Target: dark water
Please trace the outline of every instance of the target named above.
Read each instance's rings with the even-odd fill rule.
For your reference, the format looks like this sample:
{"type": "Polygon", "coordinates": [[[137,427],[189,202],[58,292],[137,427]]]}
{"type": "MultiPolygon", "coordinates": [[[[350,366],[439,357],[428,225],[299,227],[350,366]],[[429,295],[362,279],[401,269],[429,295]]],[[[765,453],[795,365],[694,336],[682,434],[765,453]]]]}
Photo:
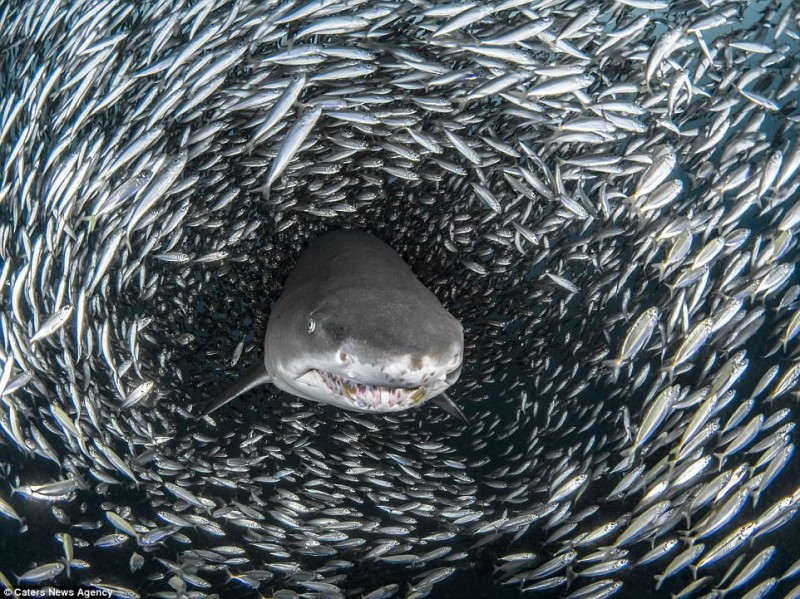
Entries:
{"type": "MultiPolygon", "coordinates": [[[[131,538],[117,548],[95,548],[93,541],[110,530],[107,522],[101,520],[102,534],[93,528],[106,503],[131,507],[133,518],[153,518],[154,506],[128,484],[109,487],[105,496],[90,492],[80,494],[80,500],[59,505],[69,522],[55,526],[52,506],[42,502],[26,502],[12,496],[14,506],[23,505],[27,534],[19,534],[19,523],[0,517],[0,571],[19,574],[36,564],[57,559],[63,551],[55,533],[69,531],[78,542],[85,539],[89,546],[76,549],[76,555],[91,565],[85,575],[75,567],[74,579],[91,579],[102,574],[102,582],[154,592],[165,589],[164,568],[149,558],[142,570],[132,575],[127,563],[133,550],[146,554],[131,538]]],[[[519,587],[499,584],[493,570],[500,556],[529,551],[540,554],[540,564],[555,554],[561,544],[545,544],[549,532],[536,525],[516,542],[505,539],[474,551],[468,560],[473,566],[461,570],[435,587],[430,597],[446,599],[519,597],[519,587]]],[[[800,556],[800,526],[796,518],[775,532],[755,540],[748,548],[746,560],[772,544],[778,549],[767,567],[747,586],[726,596],[733,599],[743,596],[756,582],[779,575],[800,556]]],[[[653,592],[653,575],[660,574],[677,552],[648,566],[629,569],[620,576],[626,583],[616,597],[670,597],[693,579],[687,569],[667,580],[659,592],[653,592]]],[[[19,477],[27,484],[56,480],[64,474],[55,464],[27,456],[11,445],[0,445],[0,463],[10,464],[1,493],[6,498],[19,477]]],[[[224,297],[212,293],[194,304],[199,319],[226,323],[240,314],[252,314],[254,306],[234,290],[226,290],[222,282],[218,288],[224,297]]],[[[243,338],[257,346],[269,308],[269,299],[279,291],[279,281],[296,256],[287,254],[281,258],[279,271],[270,279],[258,310],[263,319],[242,318],[231,345],[243,338]]],[[[800,465],[793,458],[777,481],[761,496],[757,509],[749,501],[735,522],[743,522],[754,517],[783,496],[794,492],[800,482],[800,465]]],[[[480,326],[467,320],[464,324],[469,337],[478,338],[473,368],[462,375],[462,381],[481,380],[482,384],[474,393],[487,393],[493,409],[512,408],[504,401],[505,383],[481,379],[480,367],[488,360],[480,354],[480,326]]],[[[738,385],[737,398],[746,396],[776,357],[762,358],[771,345],[764,337],[748,341],[749,369],[738,385]]],[[[588,530],[608,520],[608,512],[620,513],[636,504],[607,504],[604,495],[614,486],[608,481],[592,487],[591,496],[582,499],[582,508],[594,502],[601,508],[579,527],[588,530]]],[[[524,375],[525,350],[518,337],[524,333],[511,325],[505,332],[508,353],[516,363],[499,374],[506,380],[520,380],[524,375]]],[[[635,413],[647,390],[642,389],[629,397],[608,398],[612,390],[599,381],[589,381],[591,392],[586,394],[587,400],[606,401],[611,409],[620,409],[624,403],[635,413]]],[[[356,563],[355,568],[366,592],[406,571],[381,564],[356,563]]],[[[223,597],[256,597],[260,594],[228,580],[223,573],[202,573],[223,597]]],[[[445,418],[432,407],[427,405],[416,418],[414,425],[444,434],[453,431],[445,418]]],[[[736,559],[734,554],[703,570],[701,574],[711,574],[718,580],[736,559]]],[[[269,420],[270,401],[287,403],[285,395],[265,400],[272,392],[264,391],[256,395],[261,401],[258,410],[269,420]]],[[[562,597],[587,581],[580,578],[569,587],[523,596],[562,597]]],[[[741,222],[756,234],[769,232],[770,220],[754,218],[741,222]]],[[[458,282],[438,283],[439,289],[450,286],[453,311],[459,314],[458,282]]],[[[159,550],[161,558],[175,560],[181,548],[179,541],[159,550]]],[[[778,119],[768,115],[762,130],[769,140],[778,129],[778,119]]],[[[763,5],[753,4],[740,27],[746,28],[756,20],[763,5]]],[[[577,295],[567,302],[568,312],[573,319],[581,316],[580,299],[577,295]]],[[[783,595],[799,581],[795,579],[779,583],[771,596],[783,595]]],[[[201,401],[207,394],[207,389],[188,386],[190,399],[201,401]]],[[[727,527],[705,541],[707,551],[732,529],[727,527]]],[[[788,395],[775,404],[772,411],[789,404],[796,413],[796,398],[788,395]]],[[[538,396],[533,380],[527,388],[532,401],[541,400],[545,406],[548,398],[538,396]]],[[[453,440],[453,446],[464,452],[469,451],[469,438],[453,440]]],[[[720,28],[705,38],[710,45],[713,36],[729,35],[734,27],[720,28]]],[[[215,538],[198,533],[206,544],[225,544],[227,538],[215,538]]],[[[646,287],[640,302],[646,306],[647,296],[658,286],[654,279],[646,287]]],[[[265,595],[282,584],[278,574],[272,583],[262,585],[265,595]]],[[[500,441],[484,450],[500,456],[505,444],[500,441]]],[[[174,365],[182,369],[193,357],[188,350],[174,365]]],[[[540,277],[545,267],[540,265],[527,273],[530,281],[540,277]]],[[[214,343],[215,335],[208,332],[197,332],[201,342],[214,343]]],[[[429,267],[423,279],[431,285],[436,278],[435,268],[429,267]]],[[[423,265],[426,248],[419,248],[415,272],[423,265]]],[[[497,306],[497,318],[513,311],[514,306],[497,306]]],[[[606,424],[592,431],[597,434],[618,432],[606,424]]],[[[607,315],[621,311],[621,305],[612,303],[605,307],[607,315]]],[[[791,357],[780,358],[781,373],[793,362],[791,357]]],[[[130,319],[137,314],[120,310],[119,319],[130,319]]],[[[257,357],[248,354],[239,365],[243,368],[257,357]]],[[[700,382],[687,377],[681,383],[694,387],[700,382]]],[[[288,455],[287,467],[297,466],[298,459],[288,455]]],[[[510,410],[501,416],[504,423],[514,419],[510,410]]],[[[243,409],[243,404],[253,402],[253,395],[232,408],[243,409]]],[[[611,348],[619,346],[619,334],[610,339],[611,348]]],[[[381,230],[392,230],[393,223],[380,223],[381,230]]],[[[558,339],[546,340],[553,347],[561,347],[558,339]]],[[[800,275],[797,271],[787,286],[798,282],[800,275]]],[[[702,352],[696,362],[701,365],[708,356],[702,352]]],[[[699,115],[697,125],[705,122],[711,117],[699,115]]],[[[219,496],[236,497],[235,493],[220,492],[219,496]]],[[[461,401],[458,385],[452,395],[461,401]]],[[[351,596],[360,597],[360,589],[354,588],[351,596]]],[[[325,449],[324,439],[319,439],[317,447],[325,449]]],[[[90,487],[98,482],[86,475],[90,487]]],[[[770,299],[767,306],[772,310],[776,301],[770,299]]],[[[552,447],[558,447],[559,439],[552,439],[552,447]]],[[[782,67],[781,76],[785,76],[788,67],[782,67]]],[[[785,9],[790,2],[782,2],[780,8],[785,9]]],[[[251,276],[268,278],[261,272],[251,276]]],[[[223,373],[217,381],[224,384],[223,373]]],[[[568,322],[562,330],[571,330],[568,322]]]]}

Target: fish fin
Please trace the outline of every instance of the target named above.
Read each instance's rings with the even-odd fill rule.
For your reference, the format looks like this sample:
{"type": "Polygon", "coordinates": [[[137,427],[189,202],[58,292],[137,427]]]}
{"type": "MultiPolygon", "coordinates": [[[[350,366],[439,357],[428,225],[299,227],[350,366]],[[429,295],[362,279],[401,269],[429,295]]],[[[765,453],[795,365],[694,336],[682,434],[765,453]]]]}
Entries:
{"type": "Polygon", "coordinates": [[[769,357],[773,355],[778,352],[781,348],[782,346],[783,350],[783,353],[786,353],[786,343],[780,344],[782,343],[777,343],[762,357],[769,357]]]}
{"type": "Polygon", "coordinates": [[[267,371],[263,360],[261,360],[250,368],[232,385],[223,391],[216,399],[211,402],[201,414],[198,418],[203,418],[231,401],[240,395],[258,386],[271,382],[271,377],[267,371]]]}
{"type": "Polygon", "coordinates": [[[513,537],[511,542],[513,543],[517,541],[529,530],[531,524],[527,524],[518,530],[513,537]]]}
{"type": "Polygon", "coordinates": [[[577,575],[574,571],[571,565],[568,565],[565,572],[566,576],[567,588],[568,589],[577,577],[577,575]]]}
{"type": "Polygon", "coordinates": [[[719,460],[719,466],[718,471],[722,471],[721,470],[725,462],[727,457],[725,453],[723,452],[719,452],[721,453],[715,453],[713,454],[716,459],[719,460]]]}
{"type": "Polygon", "coordinates": [[[471,423],[464,413],[446,393],[441,393],[441,394],[429,400],[436,405],[452,417],[462,420],[465,424],[469,425],[471,423]]]}
{"type": "Polygon", "coordinates": [[[616,383],[622,366],[622,361],[616,359],[611,360],[606,360],[602,362],[604,366],[609,367],[612,371],[611,373],[612,377],[612,382],[616,383]]]}
{"type": "Polygon", "coordinates": [[[636,462],[636,452],[638,448],[631,447],[623,453],[628,454],[625,457],[624,466],[621,467],[619,471],[626,471],[633,467],[636,462]]]}

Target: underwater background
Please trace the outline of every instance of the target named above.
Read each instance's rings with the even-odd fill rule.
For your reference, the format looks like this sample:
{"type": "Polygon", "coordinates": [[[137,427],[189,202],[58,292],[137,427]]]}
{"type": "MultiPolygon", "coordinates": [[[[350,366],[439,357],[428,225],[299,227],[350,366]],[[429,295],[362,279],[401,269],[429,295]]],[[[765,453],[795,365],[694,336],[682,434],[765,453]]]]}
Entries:
{"type": "Polygon", "coordinates": [[[491,597],[800,596],[797,551],[798,465],[794,452],[798,341],[797,227],[800,222],[798,118],[800,6],[792,2],[546,1],[450,2],[356,0],[297,2],[47,2],[0,3],[0,580],[3,586],[83,586],[121,597],[491,597]],[[262,340],[272,304],[306,244],[324,232],[342,227],[366,229],[391,245],[465,327],[465,369],[449,394],[469,418],[467,425],[429,404],[398,414],[363,415],[307,402],[263,386],[200,420],[206,402],[263,356],[262,340]]]}

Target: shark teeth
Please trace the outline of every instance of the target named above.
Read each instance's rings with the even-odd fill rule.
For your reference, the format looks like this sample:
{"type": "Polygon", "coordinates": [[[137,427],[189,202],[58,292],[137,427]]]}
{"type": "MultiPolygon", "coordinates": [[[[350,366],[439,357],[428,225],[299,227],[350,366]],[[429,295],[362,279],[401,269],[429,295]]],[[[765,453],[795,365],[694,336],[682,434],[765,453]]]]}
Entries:
{"type": "Polygon", "coordinates": [[[376,385],[367,385],[355,382],[339,375],[324,371],[317,371],[321,380],[333,393],[359,409],[379,411],[397,411],[410,408],[419,404],[425,396],[423,387],[388,387],[376,385]]]}

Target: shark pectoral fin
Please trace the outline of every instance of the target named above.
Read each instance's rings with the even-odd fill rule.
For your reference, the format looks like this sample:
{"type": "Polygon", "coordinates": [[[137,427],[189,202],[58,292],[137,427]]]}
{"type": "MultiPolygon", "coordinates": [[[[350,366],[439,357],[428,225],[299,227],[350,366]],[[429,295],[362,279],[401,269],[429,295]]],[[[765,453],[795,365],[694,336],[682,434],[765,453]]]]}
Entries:
{"type": "Polygon", "coordinates": [[[464,413],[446,393],[443,393],[429,400],[451,416],[461,420],[468,425],[471,423],[464,413]]]}
{"type": "Polygon", "coordinates": [[[220,396],[209,404],[199,417],[204,417],[228,403],[240,395],[258,386],[271,382],[271,376],[268,374],[263,359],[247,370],[236,383],[224,390],[220,396]]]}

